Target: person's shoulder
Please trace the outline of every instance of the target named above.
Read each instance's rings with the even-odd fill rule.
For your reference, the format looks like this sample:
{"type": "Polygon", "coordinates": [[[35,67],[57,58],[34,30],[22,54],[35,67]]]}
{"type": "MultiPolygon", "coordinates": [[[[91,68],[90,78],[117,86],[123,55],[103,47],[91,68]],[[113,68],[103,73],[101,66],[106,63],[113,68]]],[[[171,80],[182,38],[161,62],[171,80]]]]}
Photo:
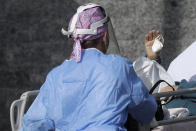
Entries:
{"type": "Polygon", "coordinates": [[[128,65],[132,65],[132,62],[128,59],[124,57],[117,55],[112,55],[110,56],[114,58],[113,59],[112,64],[122,65],[126,65],[124,66],[128,65]]]}
{"type": "Polygon", "coordinates": [[[107,56],[110,57],[110,63],[108,67],[107,68],[108,75],[109,73],[110,75],[113,74],[113,76],[117,76],[121,74],[122,75],[127,73],[125,72],[129,72],[132,68],[132,66],[133,66],[131,61],[124,57],[123,57],[116,55],[111,55],[107,56]]]}
{"type": "Polygon", "coordinates": [[[60,74],[69,70],[74,66],[71,66],[69,65],[72,64],[73,65],[74,61],[73,63],[73,59],[69,59],[71,60],[64,60],[61,64],[56,66],[52,69],[51,70],[48,74],[50,76],[51,75],[55,75],[60,74]]]}

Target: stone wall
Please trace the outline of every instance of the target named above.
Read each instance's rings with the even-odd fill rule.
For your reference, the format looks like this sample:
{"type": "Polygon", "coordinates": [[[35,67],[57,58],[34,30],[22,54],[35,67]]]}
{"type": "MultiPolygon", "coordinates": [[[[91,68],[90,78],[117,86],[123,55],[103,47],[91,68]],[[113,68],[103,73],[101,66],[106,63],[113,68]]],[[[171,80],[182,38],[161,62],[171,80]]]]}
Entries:
{"type": "Polygon", "coordinates": [[[9,108],[12,101],[19,98],[22,92],[29,90],[39,89],[44,81],[47,74],[52,68],[60,64],[64,59],[68,58],[72,48],[72,41],[69,41],[66,37],[62,36],[60,32],[62,25],[68,25],[68,21],[75,12],[77,7],[81,4],[89,2],[95,2],[104,6],[108,13],[110,14],[122,54],[132,60],[135,60],[137,57],[145,55],[144,48],[144,36],[149,30],[156,29],[160,29],[165,39],[165,44],[161,55],[164,67],[167,68],[169,64],[174,58],[194,41],[196,40],[196,0],[123,0],[74,0],[16,0],[0,0],[0,79],[0,108],[0,130],[10,130],[9,112],[9,108]]]}

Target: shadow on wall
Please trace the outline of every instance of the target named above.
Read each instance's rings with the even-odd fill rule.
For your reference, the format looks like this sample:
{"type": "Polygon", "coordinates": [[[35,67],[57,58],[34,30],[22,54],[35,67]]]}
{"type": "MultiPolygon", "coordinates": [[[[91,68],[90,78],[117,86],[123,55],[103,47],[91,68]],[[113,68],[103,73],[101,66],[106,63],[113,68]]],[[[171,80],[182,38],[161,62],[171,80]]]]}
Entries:
{"type": "Polygon", "coordinates": [[[9,109],[10,105],[13,100],[18,99],[21,94],[25,91],[30,90],[39,89],[44,81],[47,74],[52,68],[58,65],[66,58],[68,58],[72,50],[72,42],[68,41],[66,37],[60,34],[61,29],[63,24],[68,25],[69,20],[76,10],[79,5],[72,0],[56,0],[58,1],[50,0],[1,0],[0,11],[0,78],[0,108],[1,106],[0,113],[0,130],[5,131],[10,130],[9,109]]]}
{"type": "Polygon", "coordinates": [[[164,35],[163,33],[165,40],[165,47],[164,47],[162,52],[163,58],[163,66],[167,69],[170,63],[178,54],[178,52],[176,51],[180,50],[181,46],[181,42],[180,42],[182,35],[183,37],[183,32],[181,29],[181,24],[183,13],[185,9],[184,8],[185,0],[163,0],[164,8],[163,20],[164,18],[163,25],[162,29],[164,33],[164,35]]]}

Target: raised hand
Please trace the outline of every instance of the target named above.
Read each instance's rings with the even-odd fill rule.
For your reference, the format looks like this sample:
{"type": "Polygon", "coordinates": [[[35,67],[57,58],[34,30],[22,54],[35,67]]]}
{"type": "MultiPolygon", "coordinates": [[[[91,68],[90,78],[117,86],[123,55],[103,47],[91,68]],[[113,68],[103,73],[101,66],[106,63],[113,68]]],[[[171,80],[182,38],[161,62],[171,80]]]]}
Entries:
{"type": "Polygon", "coordinates": [[[145,42],[146,54],[148,58],[154,60],[152,59],[156,59],[160,56],[159,55],[160,52],[155,53],[155,52],[152,51],[152,47],[154,43],[156,37],[159,41],[160,40],[163,38],[160,36],[160,31],[156,30],[152,30],[150,31],[149,32],[149,33],[145,35],[145,42]]]}

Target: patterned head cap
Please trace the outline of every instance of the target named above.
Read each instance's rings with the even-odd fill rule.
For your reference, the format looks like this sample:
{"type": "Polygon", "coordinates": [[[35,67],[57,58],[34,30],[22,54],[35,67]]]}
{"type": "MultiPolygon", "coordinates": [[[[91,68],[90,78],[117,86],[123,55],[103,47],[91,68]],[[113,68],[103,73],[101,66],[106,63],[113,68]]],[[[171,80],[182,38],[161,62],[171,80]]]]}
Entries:
{"type": "MultiPolygon", "coordinates": [[[[79,15],[75,18],[77,18],[75,26],[76,31],[78,29],[91,29],[92,25],[93,24],[97,25],[95,23],[105,18],[106,17],[104,12],[102,8],[98,6],[95,7],[91,8],[89,8],[79,13],[76,13],[71,19],[69,25],[68,30],[71,30],[72,23],[75,15],[79,15]]],[[[89,33],[80,33],[82,34],[75,33],[71,33],[71,36],[74,40],[73,50],[71,54],[71,58],[75,58],[77,62],[80,62],[81,58],[81,45],[84,41],[89,40],[91,40],[99,38],[104,35],[108,28],[107,24],[103,24],[103,25],[99,27],[96,29],[96,33],[93,34],[89,33]]]]}

